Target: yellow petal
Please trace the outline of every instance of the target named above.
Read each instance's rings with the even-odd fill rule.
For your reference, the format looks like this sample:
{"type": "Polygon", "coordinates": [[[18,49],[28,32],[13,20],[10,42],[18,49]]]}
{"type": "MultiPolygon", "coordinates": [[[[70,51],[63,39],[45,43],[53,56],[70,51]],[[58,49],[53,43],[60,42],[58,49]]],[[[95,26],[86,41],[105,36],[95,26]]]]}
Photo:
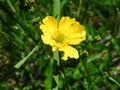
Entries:
{"type": "Polygon", "coordinates": [[[64,25],[64,23],[68,21],[70,18],[68,17],[62,17],[59,23],[59,27],[60,25],[64,25]]]}
{"type": "Polygon", "coordinates": [[[50,34],[54,32],[56,29],[57,31],[57,22],[55,18],[51,16],[48,16],[43,19],[43,24],[40,25],[40,28],[44,34],[50,34]]]}
{"type": "Polygon", "coordinates": [[[71,45],[76,45],[85,40],[86,38],[87,37],[82,37],[80,38],[74,38],[70,39],[68,43],[71,45]]]}
{"type": "Polygon", "coordinates": [[[47,44],[51,45],[52,47],[55,43],[55,42],[51,37],[50,35],[41,35],[41,37],[44,43],[47,44]]]}
{"type": "Polygon", "coordinates": [[[41,35],[41,37],[44,43],[52,46],[52,51],[54,51],[59,48],[59,46],[56,42],[56,41],[52,39],[50,35],[41,35]]]}
{"type": "MultiPolygon", "coordinates": [[[[68,44],[74,45],[78,44],[86,39],[86,34],[81,35],[83,34],[78,35],[80,36],[74,35],[73,37],[69,37],[69,41],[68,44]]],[[[87,32],[82,32],[85,33],[87,32]]]]}
{"type": "Polygon", "coordinates": [[[67,43],[72,44],[74,44],[72,45],[77,44],[78,44],[82,41],[86,39],[86,32],[83,26],[81,25],[77,22],[75,22],[71,27],[68,32],[67,35],[70,35],[66,37],[68,37],[68,41],[70,41],[67,43]]]}
{"type": "Polygon", "coordinates": [[[70,46],[63,46],[65,47],[60,47],[59,50],[64,52],[64,54],[62,58],[63,60],[67,60],[69,58],[67,57],[78,59],[79,57],[78,51],[74,48],[70,46]]]}
{"type": "Polygon", "coordinates": [[[62,17],[58,26],[58,29],[62,32],[66,32],[67,34],[67,32],[71,27],[71,25],[75,23],[75,19],[73,19],[75,18],[71,19],[68,17],[62,17]]]}
{"type": "Polygon", "coordinates": [[[75,33],[79,33],[83,31],[85,31],[85,30],[84,26],[80,24],[80,23],[76,21],[71,27],[69,31],[67,32],[72,33],[70,32],[75,33]]]}

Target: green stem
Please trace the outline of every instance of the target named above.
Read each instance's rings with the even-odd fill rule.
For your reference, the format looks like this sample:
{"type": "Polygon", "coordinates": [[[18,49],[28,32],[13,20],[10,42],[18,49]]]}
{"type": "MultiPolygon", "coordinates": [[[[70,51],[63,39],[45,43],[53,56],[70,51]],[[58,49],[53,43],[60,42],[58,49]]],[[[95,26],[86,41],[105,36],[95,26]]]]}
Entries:
{"type": "Polygon", "coordinates": [[[87,68],[86,64],[84,60],[81,60],[86,72],[88,80],[89,80],[89,86],[93,85],[92,84],[92,81],[90,76],[89,73],[88,69],[87,68]]]}
{"type": "Polygon", "coordinates": [[[111,77],[108,77],[109,79],[110,80],[116,84],[116,86],[117,84],[119,88],[120,87],[120,83],[118,81],[111,77]]]}
{"type": "Polygon", "coordinates": [[[59,23],[60,17],[60,0],[52,0],[54,1],[53,4],[53,15],[57,20],[59,23]]]}
{"type": "Polygon", "coordinates": [[[10,0],[6,0],[11,9],[15,14],[16,12],[16,11],[10,0]]]}
{"type": "Polygon", "coordinates": [[[53,82],[53,86],[54,86],[52,90],[58,90],[59,84],[59,70],[60,62],[59,55],[59,51],[57,49],[55,52],[54,50],[53,57],[53,61],[54,59],[53,64],[53,78],[55,82],[53,82]]]}
{"type": "MultiPolygon", "coordinates": [[[[59,55],[59,51],[57,50],[56,50],[53,55],[54,63],[54,73],[53,77],[55,81],[55,87],[51,90],[58,90],[59,84],[59,75],[58,75],[60,63],[59,55]]],[[[53,16],[57,19],[58,23],[60,19],[60,0],[53,0],[53,16]]]]}

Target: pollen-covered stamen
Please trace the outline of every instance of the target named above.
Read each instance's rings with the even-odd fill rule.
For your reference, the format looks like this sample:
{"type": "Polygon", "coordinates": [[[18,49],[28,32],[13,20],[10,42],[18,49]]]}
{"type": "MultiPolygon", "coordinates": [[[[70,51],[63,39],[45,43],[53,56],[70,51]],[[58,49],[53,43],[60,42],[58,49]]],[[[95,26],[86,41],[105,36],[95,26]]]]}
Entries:
{"type": "Polygon", "coordinates": [[[55,39],[56,42],[59,43],[63,43],[63,42],[65,39],[65,35],[61,33],[57,35],[55,39]]]}

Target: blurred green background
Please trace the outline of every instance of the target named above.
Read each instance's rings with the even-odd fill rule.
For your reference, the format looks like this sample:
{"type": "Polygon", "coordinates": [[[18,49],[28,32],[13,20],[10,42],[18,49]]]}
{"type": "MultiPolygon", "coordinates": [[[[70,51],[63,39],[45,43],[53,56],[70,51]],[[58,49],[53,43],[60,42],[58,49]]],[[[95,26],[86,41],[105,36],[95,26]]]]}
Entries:
{"type": "MultiPolygon", "coordinates": [[[[68,16],[72,18],[77,18],[75,19],[85,26],[87,33],[87,39],[83,42],[76,46],[75,46],[80,53],[80,57],[78,60],[70,59],[66,61],[61,61],[61,68],[64,74],[64,76],[60,74],[59,86],[59,90],[120,90],[120,0],[61,0],[61,16],[68,16]]],[[[49,90],[53,82],[51,82],[52,78],[52,68],[53,70],[52,59],[53,53],[50,46],[46,45],[42,42],[41,37],[42,32],[40,31],[39,26],[43,18],[49,15],[53,15],[53,0],[0,0],[0,90],[49,90]],[[13,66],[18,63],[20,60],[25,59],[27,55],[29,55],[32,51],[38,44],[39,46],[31,55],[27,57],[26,61],[18,70],[13,66]]]]}

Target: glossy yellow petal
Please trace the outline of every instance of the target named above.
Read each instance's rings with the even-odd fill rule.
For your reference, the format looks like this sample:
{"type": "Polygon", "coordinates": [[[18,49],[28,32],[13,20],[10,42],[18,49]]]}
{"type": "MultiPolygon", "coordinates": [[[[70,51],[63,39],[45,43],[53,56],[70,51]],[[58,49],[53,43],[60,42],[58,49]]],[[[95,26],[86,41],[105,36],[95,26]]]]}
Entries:
{"type": "Polygon", "coordinates": [[[65,47],[60,47],[59,50],[64,52],[64,54],[62,58],[63,60],[67,60],[69,58],[67,57],[78,59],[79,57],[78,51],[74,48],[70,46],[63,46],[65,47]]]}
{"type": "Polygon", "coordinates": [[[69,40],[68,44],[69,43],[70,44],[74,44],[72,45],[77,44],[78,44],[82,41],[86,39],[86,32],[83,26],[81,25],[77,22],[75,22],[71,27],[68,32],[68,33],[66,34],[70,36],[67,36],[69,40]]]}
{"type": "Polygon", "coordinates": [[[76,45],[85,40],[87,38],[85,37],[80,37],[82,38],[78,38],[70,39],[68,43],[71,45],[76,45]]]}
{"type": "Polygon", "coordinates": [[[56,29],[57,31],[57,22],[54,17],[50,16],[48,16],[43,19],[43,24],[40,25],[40,28],[44,34],[50,34],[54,32],[56,29]]]}
{"type": "Polygon", "coordinates": [[[80,34],[82,35],[85,30],[84,26],[79,24],[78,22],[75,22],[71,27],[68,32],[68,33],[73,35],[74,33],[76,37],[77,36],[80,34]]]}
{"type": "MultiPolygon", "coordinates": [[[[86,38],[85,34],[82,35],[81,33],[77,38],[77,35],[74,35],[74,37],[69,37],[69,42],[68,43],[72,45],[74,45],[78,44],[86,39],[86,38]]],[[[84,31],[83,33],[85,33],[84,31]]]]}
{"type": "Polygon", "coordinates": [[[60,44],[56,43],[55,39],[54,41],[50,35],[41,35],[42,40],[44,43],[49,45],[52,46],[52,51],[54,51],[60,47],[65,46],[63,44],[59,43],[60,44]]]}
{"type": "Polygon", "coordinates": [[[71,19],[68,17],[62,17],[62,20],[61,18],[60,22],[58,26],[58,29],[62,32],[67,33],[67,30],[68,32],[71,27],[72,25],[73,24],[75,23],[75,19],[73,19],[75,18],[71,19]]]}
{"type": "Polygon", "coordinates": [[[43,42],[46,44],[48,44],[52,46],[56,43],[55,42],[51,37],[50,35],[42,35],[41,37],[43,42]]]}

